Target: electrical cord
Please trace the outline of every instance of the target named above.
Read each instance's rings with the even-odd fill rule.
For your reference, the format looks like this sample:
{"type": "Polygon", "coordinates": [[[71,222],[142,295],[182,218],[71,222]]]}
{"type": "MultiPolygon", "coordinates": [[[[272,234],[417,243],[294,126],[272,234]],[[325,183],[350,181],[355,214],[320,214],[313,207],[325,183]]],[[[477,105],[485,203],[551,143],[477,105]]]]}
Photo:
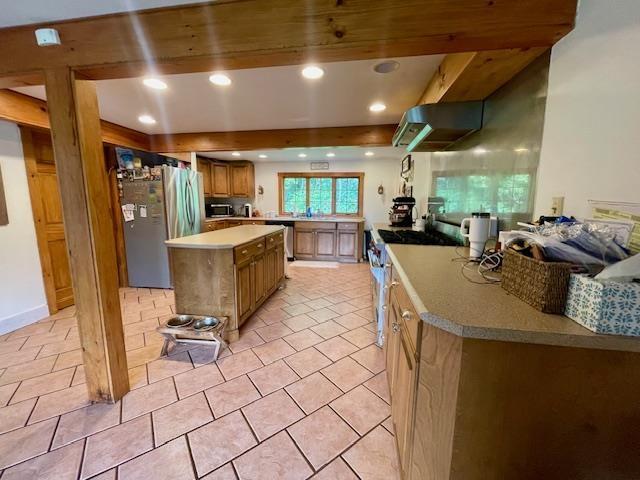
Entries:
{"type": "Polygon", "coordinates": [[[471,283],[483,285],[489,285],[496,284],[501,282],[501,278],[492,275],[488,275],[489,272],[495,272],[500,269],[503,256],[502,252],[494,249],[483,249],[483,253],[480,259],[473,259],[470,257],[461,255],[457,246],[455,252],[459,257],[451,259],[452,262],[457,262],[464,261],[461,270],[461,274],[465,279],[471,283]],[[476,271],[481,276],[483,280],[479,281],[472,278],[465,272],[468,270],[476,271]],[[471,268],[471,264],[477,267],[478,268],[471,268]]]}

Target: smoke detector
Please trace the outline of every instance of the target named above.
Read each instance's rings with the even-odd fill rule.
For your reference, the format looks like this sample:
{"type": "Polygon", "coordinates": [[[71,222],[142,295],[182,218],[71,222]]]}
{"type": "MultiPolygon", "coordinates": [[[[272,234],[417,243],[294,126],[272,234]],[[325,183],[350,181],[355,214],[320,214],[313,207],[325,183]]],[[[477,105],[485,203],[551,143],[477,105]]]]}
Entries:
{"type": "Polygon", "coordinates": [[[61,43],[60,37],[58,31],[52,28],[44,28],[35,30],[35,34],[38,46],[45,46],[60,45],[61,43]]]}

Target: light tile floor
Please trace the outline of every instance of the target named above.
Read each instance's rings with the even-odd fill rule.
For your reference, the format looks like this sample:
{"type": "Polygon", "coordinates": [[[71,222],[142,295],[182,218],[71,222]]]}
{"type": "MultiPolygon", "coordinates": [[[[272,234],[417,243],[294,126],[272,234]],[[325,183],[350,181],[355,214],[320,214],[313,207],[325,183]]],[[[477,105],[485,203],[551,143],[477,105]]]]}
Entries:
{"type": "Polygon", "coordinates": [[[0,338],[0,479],[98,479],[102,480],[251,479],[399,479],[390,415],[389,396],[382,352],[376,345],[371,310],[370,275],[366,265],[341,265],[337,268],[291,268],[286,288],[275,293],[241,329],[240,339],[222,352],[217,362],[212,362],[210,350],[202,347],[174,349],[168,357],[159,358],[162,339],[154,329],[174,313],[173,291],[129,288],[120,292],[132,391],[114,405],[88,404],[84,371],[73,307],[0,338]]]}

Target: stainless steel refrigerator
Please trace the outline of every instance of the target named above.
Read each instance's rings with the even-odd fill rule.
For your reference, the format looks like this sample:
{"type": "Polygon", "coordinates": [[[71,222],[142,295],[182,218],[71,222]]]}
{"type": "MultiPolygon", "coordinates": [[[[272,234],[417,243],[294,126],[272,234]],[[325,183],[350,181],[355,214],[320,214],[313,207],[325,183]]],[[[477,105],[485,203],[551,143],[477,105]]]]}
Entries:
{"type": "Polygon", "coordinates": [[[200,233],[204,220],[204,203],[202,183],[202,174],[191,170],[162,165],[162,180],[144,180],[124,181],[121,202],[123,216],[129,285],[135,287],[170,288],[172,284],[169,265],[168,250],[164,244],[165,240],[200,233]]]}

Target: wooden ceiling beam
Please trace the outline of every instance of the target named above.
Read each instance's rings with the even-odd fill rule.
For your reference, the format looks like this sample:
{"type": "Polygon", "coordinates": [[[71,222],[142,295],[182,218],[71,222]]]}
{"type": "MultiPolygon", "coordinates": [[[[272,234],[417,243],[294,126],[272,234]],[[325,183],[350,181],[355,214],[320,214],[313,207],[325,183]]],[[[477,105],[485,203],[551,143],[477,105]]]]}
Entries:
{"type": "Polygon", "coordinates": [[[492,1],[470,0],[445,1],[439,0],[334,0],[308,0],[300,3],[287,0],[220,0],[210,3],[167,8],[0,29],[0,77],[34,73],[44,69],[68,66],[92,79],[120,78],[159,73],[177,73],[301,64],[307,62],[326,62],[543,46],[550,47],[574,28],[577,0],[546,0],[492,1]],[[34,29],[42,26],[55,27],[63,40],[60,46],[38,47],[34,39],[34,29]]]}
{"type": "Polygon", "coordinates": [[[546,51],[548,47],[533,47],[535,48],[513,49],[449,54],[445,57],[432,77],[417,104],[479,100],[483,100],[493,93],[546,51]]]}
{"type": "Polygon", "coordinates": [[[343,146],[390,146],[396,124],[386,125],[337,127],[293,129],[197,133],[163,134],[150,136],[150,150],[156,152],[202,152],[225,151],[246,151],[262,149],[274,149],[298,147],[343,146]]]}
{"type": "MultiPolygon", "coordinates": [[[[9,90],[0,90],[0,119],[7,120],[18,124],[41,129],[50,129],[50,125],[47,102],[33,97],[9,90]]],[[[150,147],[149,138],[147,134],[124,127],[101,119],[102,137],[103,142],[108,144],[133,148],[148,151],[150,147]]]]}

